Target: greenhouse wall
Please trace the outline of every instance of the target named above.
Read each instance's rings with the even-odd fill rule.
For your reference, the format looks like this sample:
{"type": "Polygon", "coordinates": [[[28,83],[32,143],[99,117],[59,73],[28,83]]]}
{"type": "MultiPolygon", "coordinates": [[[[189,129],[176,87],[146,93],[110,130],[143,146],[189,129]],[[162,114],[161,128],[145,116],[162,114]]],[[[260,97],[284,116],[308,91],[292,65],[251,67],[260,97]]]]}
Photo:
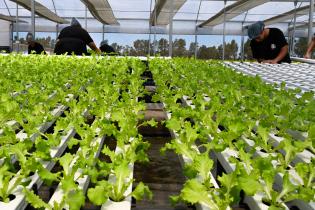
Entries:
{"type": "Polygon", "coordinates": [[[0,20],[0,26],[1,24],[0,31],[0,47],[9,46],[10,46],[10,22],[6,21],[0,20]]]}

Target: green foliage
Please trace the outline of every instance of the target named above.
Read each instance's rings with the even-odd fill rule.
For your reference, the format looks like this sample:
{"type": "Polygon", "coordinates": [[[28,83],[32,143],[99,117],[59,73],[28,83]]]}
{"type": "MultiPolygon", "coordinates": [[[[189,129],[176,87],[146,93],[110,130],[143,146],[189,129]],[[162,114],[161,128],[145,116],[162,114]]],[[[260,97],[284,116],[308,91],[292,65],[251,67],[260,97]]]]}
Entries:
{"type": "Polygon", "coordinates": [[[311,196],[314,186],[313,166],[309,163],[300,163],[295,166],[296,156],[307,149],[314,152],[314,109],[315,101],[313,92],[301,93],[302,97],[297,98],[295,94],[300,94],[301,90],[285,90],[285,83],[279,85],[267,85],[258,77],[251,77],[240,74],[222,66],[219,62],[213,61],[204,62],[196,60],[179,58],[171,60],[154,59],[150,61],[150,67],[157,85],[157,98],[165,103],[166,110],[171,113],[171,117],[164,123],[168,128],[176,133],[176,138],[167,143],[160,151],[164,152],[170,148],[187,159],[184,170],[186,176],[195,183],[198,188],[193,190],[189,180],[180,195],[172,197],[173,202],[185,201],[192,203],[205,203],[198,194],[207,190],[206,195],[211,198],[220,209],[226,209],[226,206],[239,202],[241,190],[250,196],[259,192],[264,195],[263,200],[271,204],[270,209],[282,209],[285,202],[300,199],[307,202],[315,198],[311,196]],[[231,152],[235,154],[227,160],[233,165],[233,171],[218,178],[220,189],[210,189],[211,183],[205,177],[212,168],[209,152],[226,153],[231,152]],[[299,174],[304,183],[292,183],[294,170],[299,174]],[[307,132],[306,140],[297,139],[292,133],[300,133],[307,132]],[[282,182],[277,189],[273,188],[276,176],[282,182]],[[276,143],[271,137],[279,138],[280,144],[276,143]],[[186,193],[189,189],[190,194],[198,196],[189,197],[186,193]],[[179,105],[179,99],[185,103],[179,105]],[[200,145],[196,151],[195,144],[200,145]]]}

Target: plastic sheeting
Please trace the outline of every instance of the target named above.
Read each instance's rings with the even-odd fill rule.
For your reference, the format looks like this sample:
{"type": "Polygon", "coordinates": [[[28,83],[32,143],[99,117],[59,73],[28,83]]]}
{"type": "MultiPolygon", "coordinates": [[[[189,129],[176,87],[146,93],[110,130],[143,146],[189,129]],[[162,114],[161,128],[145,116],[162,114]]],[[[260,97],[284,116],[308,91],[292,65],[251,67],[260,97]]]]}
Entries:
{"type": "MultiPolygon", "coordinates": [[[[43,5],[35,1],[35,13],[40,16],[44,18],[46,18],[54,22],[61,23],[69,23],[64,19],[62,18],[57,15],[52,11],[43,5]]],[[[28,10],[32,9],[31,8],[31,0],[10,0],[22,6],[28,10]]]]}
{"type": "Polygon", "coordinates": [[[117,20],[114,15],[110,5],[109,4],[107,0],[81,0],[88,8],[89,10],[95,18],[104,24],[112,25],[116,25],[118,24],[117,20]]]}
{"type": "MultiPolygon", "coordinates": [[[[119,26],[105,26],[105,31],[109,33],[131,33],[135,34],[144,32],[151,33],[169,33],[168,29],[168,25],[164,26],[150,26],[150,14],[154,9],[156,0],[107,0],[112,9],[114,17],[118,20],[119,26]]],[[[178,10],[173,19],[173,33],[176,34],[223,34],[223,25],[222,23],[212,27],[206,27],[203,29],[196,29],[196,25],[200,24],[212,17],[224,8],[224,1],[220,0],[187,0],[178,10]]],[[[248,10],[247,14],[238,14],[226,22],[227,27],[226,34],[229,35],[242,34],[242,22],[246,25],[259,20],[265,20],[294,9],[294,0],[272,0],[254,8],[248,10]]],[[[83,26],[85,26],[85,17],[87,17],[87,29],[91,32],[103,32],[103,24],[94,18],[90,11],[86,11],[86,6],[79,0],[37,0],[35,1],[43,5],[59,16],[67,20],[73,17],[78,18],[83,26]]],[[[0,14],[11,16],[16,16],[16,4],[9,0],[0,0],[0,14]]],[[[36,28],[41,31],[47,31],[56,32],[56,23],[51,21],[44,20],[43,18],[36,16],[36,28]]],[[[27,29],[30,23],[30,12],[19,6],[19,18],[28,22],[28,24],[19,23],[21,31],[23,28],[27,29]]],[[[278,27],[286,33],[293,18],[290,18],[271,25],[271,27],[278,27]]],[[[306,23],[308,19],[308,15],[304,15],[297,18],[297,25],[306,23]]],[[[309,3],[305,0],[299,0],[298,7],[307,6],[309,3]]],[[[305,30],[301,30],[297,35],[306,36],[305,30]]],[[[237,1],[227,1],[227,6],[234,4],[237,1]]],[[[65,26],[60,24],[59,29],[65,26]]]]}

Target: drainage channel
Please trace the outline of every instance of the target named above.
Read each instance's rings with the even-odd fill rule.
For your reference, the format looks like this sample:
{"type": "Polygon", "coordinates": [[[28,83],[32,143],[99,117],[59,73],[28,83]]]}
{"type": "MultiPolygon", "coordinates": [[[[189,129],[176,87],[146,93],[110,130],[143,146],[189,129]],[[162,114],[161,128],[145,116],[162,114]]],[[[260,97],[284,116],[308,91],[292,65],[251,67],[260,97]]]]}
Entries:
{"type": "Polygon", "coordinates": [[[143,137],[144,141],[148,141],[151,145],[147,153],[150,160],[148,164],[135,164],[134,175],[135,180],[144,182],[149,187],[153,194],[153,198],[150,202],[149,200],[136,201],[132,208],[134,210],[193,210],[195,207],[188,207],[182,203],[173,207],[168,196],[170,196],[179,194],[185,182],[185,177],[177,154],[172,151],[167,151],[165,155],[161,155],[160,150],[163,146],[171,140],[171,136],[168,129],[161,125],[161,121],[166,120],[166,114],[163,109],[163,105],[160,103],[147,103],[147,107],[144,120],[151,120],[152,118],[159,122],[158,127],[154,128],[148,127],[140,127],[139,132],[143,137]]]}

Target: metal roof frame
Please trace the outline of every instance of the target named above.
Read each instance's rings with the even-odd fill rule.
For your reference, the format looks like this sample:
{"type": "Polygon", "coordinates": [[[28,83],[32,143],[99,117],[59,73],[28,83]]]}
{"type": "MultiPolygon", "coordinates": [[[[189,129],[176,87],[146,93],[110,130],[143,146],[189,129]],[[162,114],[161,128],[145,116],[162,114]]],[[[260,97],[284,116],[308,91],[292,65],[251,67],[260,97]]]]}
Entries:
{"type": "Polygon", "coordinates": [[[296,12],[296,17],[303,16],[303,15],[307,15],[309,14],[310,6],[308,5],[296,9],[296,10],[294,9],[279,15],[273,17],[265,20],[263,22],[266,24],[264,25],[269,25],[280,22],[290,19],[293,19],[296,12]]]}
{"type": "Polygon", "coordinates": [[[154,26],[157,25],[167,25],[169,24],[171,19],[173,19],[174,16],[177,12],[184,4],[187,0],[157,0],[155,7],[153,11],[150,16],[150,25],[154,26]]]}
{"type": "MultiPolygon", "coordinates": [[[[0,13],[0,18],[1,20],[5,20],[11,22],[17,22],[15,17],[5,15],[1,14],[0,13]]],[[[18,20],[18,22],[28,23],[27,22],[27,21],[22,20],[18,20]]]]}
{"type": "MultiPolygon", "coordinates": [[[[58,15],[54,13],[49,9],[43,5],[37,2],[34,2],[35,6],[35,13],[39,16],[58,23],[63,24],[69,23],[68,21],[63,18],[59,17],[58,15]]],[[[18,4],[19,5],[30,11],[31,11],[31,1],[33,0],[9,0],[11,1],[18,4]]]]}
{"type": "Polygon", "coordinates": [[[94,17],[102,23],[106,25],[119,25],[119,24],[114,14],[110,5],[107,0],[81,0],[82,3],[84,3],[94,17]]]}
{"type": "Polygon", "coordinates": [[[198,25],[200,26],[197,27],[212,26],[218,25],[239,15],[259,5],[261,5],[265,3],[271,1],[269,0],[254,0],[256,1],[250,0],[240,0],[224,8],[218,13],[204,22],[198,25]]]}

